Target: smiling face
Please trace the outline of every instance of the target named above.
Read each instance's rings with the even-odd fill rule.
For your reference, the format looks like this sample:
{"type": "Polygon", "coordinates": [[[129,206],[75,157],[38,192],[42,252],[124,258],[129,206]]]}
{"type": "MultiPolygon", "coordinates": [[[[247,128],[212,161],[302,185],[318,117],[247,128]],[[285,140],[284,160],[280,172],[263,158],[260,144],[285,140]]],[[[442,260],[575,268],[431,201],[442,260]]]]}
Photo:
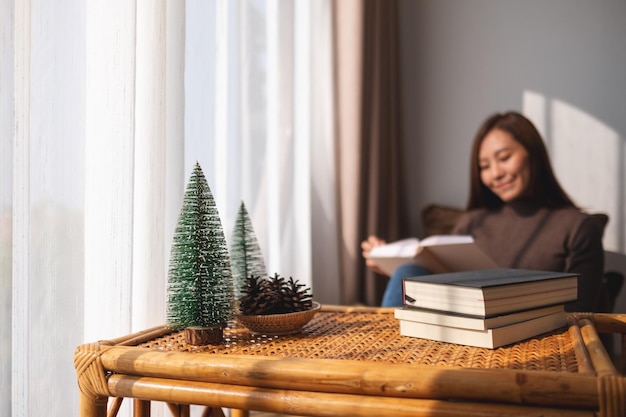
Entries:
{"type": "Polygon", "coordinates": [[[528,188],[530,180],[530,170],[528,152],[510,133],[496,128],[487,133],[481,143],[479,151],[479,158],[480,178],[484,185],[505,202],[509,202],[524,196],[528,188]]]}

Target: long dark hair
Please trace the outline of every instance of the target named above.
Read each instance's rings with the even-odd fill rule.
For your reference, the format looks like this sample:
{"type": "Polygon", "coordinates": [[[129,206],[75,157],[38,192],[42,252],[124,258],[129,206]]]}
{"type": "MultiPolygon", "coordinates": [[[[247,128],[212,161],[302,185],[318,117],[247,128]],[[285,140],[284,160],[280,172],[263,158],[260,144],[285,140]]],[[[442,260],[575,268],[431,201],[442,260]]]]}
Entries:
{"type": "Polygon", "coordinates": [[[479,208],[495,209],[502,206],[504,202],[488,188],[482,182],[480,173],[479,158],[480,147],[486,135],[494,129],[499,129],[509,133],[518,142],[524,147],[528,154],[528,160],[530,171],[529,187],[526,193],[527,199],[541,206],[550,208],[577,207],[560,185],[553,172],[545,144],[535,126],[524,116],[516,112],[508,112],[503,114],[497,113],[491,116],[485,121],[476,134],[472,146],[470,167],[471,171],[470,180],[470,193],[467,205],[467,210],[479,208]]]}

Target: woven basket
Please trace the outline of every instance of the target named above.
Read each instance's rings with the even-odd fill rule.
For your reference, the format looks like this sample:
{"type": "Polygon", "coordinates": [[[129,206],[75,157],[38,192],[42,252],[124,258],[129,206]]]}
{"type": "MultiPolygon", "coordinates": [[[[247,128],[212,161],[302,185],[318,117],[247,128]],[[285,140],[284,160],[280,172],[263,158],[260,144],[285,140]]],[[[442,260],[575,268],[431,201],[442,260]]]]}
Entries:
{"type": "Polygon", "coordinates": [[[301,332],[303,326],[308,323],[321,308],[321,304],[317,302],[313,302],[312,308],[308,310],[296,312],[280,314],[260,315],[236,315],[239,322],[249,329],[251,333],[270,335],[285,335],[296,334],[301,332]]]}

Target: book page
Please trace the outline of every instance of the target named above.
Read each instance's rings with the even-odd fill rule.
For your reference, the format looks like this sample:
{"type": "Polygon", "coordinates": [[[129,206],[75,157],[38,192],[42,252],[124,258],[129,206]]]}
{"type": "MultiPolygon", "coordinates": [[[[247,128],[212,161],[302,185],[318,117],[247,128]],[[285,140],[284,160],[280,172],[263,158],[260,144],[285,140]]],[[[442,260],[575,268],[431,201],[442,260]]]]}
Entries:
{"type": "Polygon", "coordinates": [[[447,245],[456,244],[460,244],[473,243],[474,241],[471,235],[433,235],[424,239],[420,242],[422,246],[447,245]]]}
{"type": "Polygon", "coordinates": [[[419,240],[416,238],[408,238],[372,248],[369,256],[373,258],[384,257],[397,257],[409,259],[414,257],[417,251],[419,244],[419,240]]]}

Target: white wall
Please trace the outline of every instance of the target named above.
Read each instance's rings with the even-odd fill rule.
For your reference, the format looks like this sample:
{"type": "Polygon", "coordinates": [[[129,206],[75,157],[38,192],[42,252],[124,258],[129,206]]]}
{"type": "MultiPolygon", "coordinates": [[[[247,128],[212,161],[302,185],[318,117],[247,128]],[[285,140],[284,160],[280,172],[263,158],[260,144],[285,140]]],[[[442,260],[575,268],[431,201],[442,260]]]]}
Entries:
{"type": "Polygon", "coordinates": [[[578,204],[591,211],[606,211],[611,217],[605,237],[605,248],[622,253],[626,251],[626,81],[626,2],[619,0],[529,0],[525,1],[499,0],[401,0],[401,28],[406,160],[407,193],[412,216],[409,234],[420,234],[419,212],[427,204],[433,202],[462,206],[466,203],[469,181],[469,152],[474,133],[485,118],[495,111],[517,110],[525,113],[534,121],[545,136],[559,179],[578,204]]]}

